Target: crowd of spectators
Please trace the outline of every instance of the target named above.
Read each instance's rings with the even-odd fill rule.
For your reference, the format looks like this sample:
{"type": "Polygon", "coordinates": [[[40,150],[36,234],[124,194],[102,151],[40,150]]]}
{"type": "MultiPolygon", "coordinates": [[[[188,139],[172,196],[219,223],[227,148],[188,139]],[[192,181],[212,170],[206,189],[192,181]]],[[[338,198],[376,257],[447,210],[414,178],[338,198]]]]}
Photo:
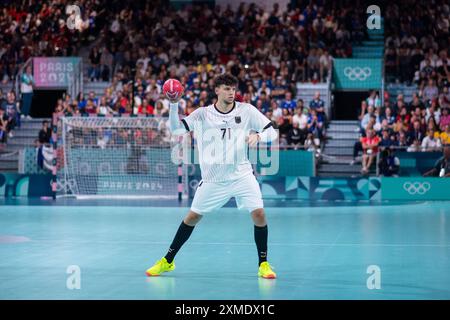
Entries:
{"type": "Polygon", "coordinates": [[[370,168],[376,157],[379,149],[401,149],[410,152],[427,152],[440,151],[442,146],[450,144],[450,94],[447,86],[438,98],[431,99],[422,93],[415,93],[411,101],[406,103],[402,94],[398,95],[395,105],[390,105],[388,98],[382,107],[377,91],[372,91],[367,99],[361,102],[361,107],[359,116],[361,137],[355,144],[352,164],[354,164],[359,152],[363,152],[361,173],[365,174],[369,172],[370,168]]]}
{"type": "Polygon", "coordinates": [[[92,93],[68,99],[67,103],[61,102],[58,108],[70,113],[96,113],[104,115],[114,113],[148,114],[155,116],[167,115],[168,103],[161,95],[161,86],[166,79],[173,77],[180,79],[187,89],[181,107],[185,115],[214,101],[213,78],[220,73],[228,72],[239,78],[239,99],[253,104],[277,124],[281,132],[281,144],[312,149],[317,148],[323,135],[325,117],[324,102],[319,97],[310,105],[304,107],[302,101],[296,99],[296,83],[304,81],[312,82],[325,81],[331,70],[332,58],[351,56],[351,40],[361,41],[363,35],[360,12],[349,4],[342,6],[324,0],[323,5],[306,3],[298,8],[283,10],[276,4],[268,11],[264,11],[256,5],[242,5],[235,11],[218,6],[211,8],[206,5],[189,6],[179,11],[170,10],[167,6],[140,5],[132,6],[116,4],[111,7],[107,14],[113,13],[108,26],[102,29],[100,35],[102,46],[94,46],[89,56],[91,62],[88,72],[89,80],[111,80],[111,85],[101,97],[95,97],[92,93]]]}
{"type": "Polygon", "coordinates": [[[448,86],[450,81],[450,61],[448,56],[450,44],[450,6],[448,1],[442,0],[429,1],[423,0],[415,0],[411,1],[399,1],[391,2],[387,5],[385,15],[385,70],[388,83],[398,81],[403,83],[419,85],[420,91],[424,91],[424,98],[426,99],[438,96],[439,91],[448,86]]]}
{"type": "Polygon", "coordinates": [[[3,0],[0,4],[0,82],[7,83],[15,79],[21,66],[31,57],[47,56],[45,57],[76,55],[81,47],[88,44],[95,39],[105,22],[103,9],[109,1],[103,0],[86,0],[81,2],[82,14],[77,25],[73,29],[67,27],[68,16],[66,9],[67,5],[71,5],[74,1],[62,0],[3,0]]]}
{"type": "Polygon", "coordinates": [[[87,74],[89,81],[109,81],[111,85],[100,98],[82,92],[76,97],[68,97],[58,103],[58,110],[71,114],[84,113],[111,114],[115,113],[144,114],[159,116],[167,114],[167,102],[161,95],[161,84],[170,77],[179,78],[187,89],[182,107],[185,115],[214,101],[213,78],[220,73],[229,72],[239,79],[239,99],[253,104],[276,123],[282,132],[282,144],[316,149],[323,135],[325,117],[323,102],[320,98],[313,105],[303,106],[303,102],[296,99],[298,82],[325,82],[331,73],[332,57],[351,57],[351,42],[361,42],[365,36],[365,9],[360,5],[345,1],[304,1],[295,6],[290,3],[286,9],[276,4],[264,10],[257,4],[241,4],[236,11],[228,7],[189,4],[175,11],[168,2],[86,0],[79,3],[81,17],[75,28],[69,29],[66,6],[73,3],[63,0],[23,1],[4,1],[0,6],[0,79],[4,82],[14,80],[21,65],[31,56],[63,56],[77,54],[80,48],[93,42],[87,74]]]}

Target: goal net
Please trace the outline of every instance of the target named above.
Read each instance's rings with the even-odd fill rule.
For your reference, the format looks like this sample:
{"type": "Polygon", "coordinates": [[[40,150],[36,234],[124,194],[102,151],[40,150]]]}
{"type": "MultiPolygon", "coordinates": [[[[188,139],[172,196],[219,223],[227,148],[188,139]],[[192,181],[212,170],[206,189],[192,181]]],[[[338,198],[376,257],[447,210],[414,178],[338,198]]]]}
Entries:
{"type": "Polygon", "coordinates": [[[61,117],[59,129],[58,168],[58,194],[71,195],[81,198],[131,198],[138,197],[161,198],[178,198],[181,192],[186,195],[186,172],[180,164],[179,148],[173,148],[174,144],[181,142],[177,138],[171,137],[168,127],[167,118],[113,117],[61,117]]]}

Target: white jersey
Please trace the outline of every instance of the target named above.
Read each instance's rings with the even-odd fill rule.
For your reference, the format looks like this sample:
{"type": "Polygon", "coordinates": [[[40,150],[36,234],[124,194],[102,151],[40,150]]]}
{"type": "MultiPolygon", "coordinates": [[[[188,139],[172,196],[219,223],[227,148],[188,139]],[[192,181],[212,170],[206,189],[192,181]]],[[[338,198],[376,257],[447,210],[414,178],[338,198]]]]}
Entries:
{"type": "Polygon", "coordinates": [[[229,112],[225,113],[221,112],[213,105],[198,108],[188,116],[182,119],[185,129],[194,132],[194,137],[197,141],[199,160],[203,182],[223,182],[237,179],[253,172],[252,167],[247,155],[247,151],[248,145],[245,140],[251,131],[261,132],[265,129],[271,126],[271,121],[252,105],[247,103],[235,102],[233,107],[229,112]]]}

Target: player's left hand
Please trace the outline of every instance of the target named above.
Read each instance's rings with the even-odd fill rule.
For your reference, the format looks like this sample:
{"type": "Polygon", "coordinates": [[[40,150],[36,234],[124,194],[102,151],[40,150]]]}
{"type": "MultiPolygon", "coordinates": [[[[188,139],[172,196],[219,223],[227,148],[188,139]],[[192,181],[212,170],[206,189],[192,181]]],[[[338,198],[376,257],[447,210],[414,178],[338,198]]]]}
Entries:
{"type": "Polygon", "coordinates": [[[260,141],[260,137],[259,134],[255,133],[250,134],[247,138],[247,141],[250,147],[256,146],[259,141],[260,141]]]}

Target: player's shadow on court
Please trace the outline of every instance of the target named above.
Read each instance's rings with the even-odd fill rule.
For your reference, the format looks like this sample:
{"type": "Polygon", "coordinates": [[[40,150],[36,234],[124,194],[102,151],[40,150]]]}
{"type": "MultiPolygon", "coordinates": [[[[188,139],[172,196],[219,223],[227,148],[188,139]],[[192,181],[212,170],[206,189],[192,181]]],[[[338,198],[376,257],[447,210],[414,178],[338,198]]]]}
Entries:
{"type": "Polygon", "coordinates": [[[268,279],[258,278],[258,284],[259,292],[261,299],[269,299],[273,298],[273,294],[276,288],[276,279],[268,279]]]}
{"type": "Polygon", "coordinates": [[[148,277],[146,278],[146,282],[150,291],[155,294],[159,297],[164,298],[168,298],[173,297],[176,293],[176,281],[175,277],[169,276],[159,276],[155,277],[148,277]]]}

